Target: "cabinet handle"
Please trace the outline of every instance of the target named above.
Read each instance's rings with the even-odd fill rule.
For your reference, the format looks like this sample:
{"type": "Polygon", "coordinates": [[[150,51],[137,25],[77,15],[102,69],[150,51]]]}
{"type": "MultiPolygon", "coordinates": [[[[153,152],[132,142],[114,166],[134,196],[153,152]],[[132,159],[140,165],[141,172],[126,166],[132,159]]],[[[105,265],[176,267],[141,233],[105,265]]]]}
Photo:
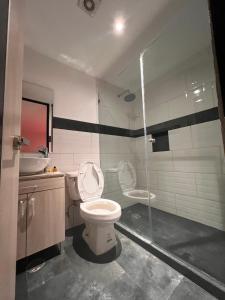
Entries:
{"type": "Polygon", "coordinates": [[[32,216],[35,216],[35,199],[33,196],[31,199],[30,197],[29,203],[31,204],[32,212],[32,216]]]}
{"type": "Polygon", "coordinates": [[[21,218],[23,218],[25,214],[25,200],[20,200],[19,203],[20,214],[21,218]]]}

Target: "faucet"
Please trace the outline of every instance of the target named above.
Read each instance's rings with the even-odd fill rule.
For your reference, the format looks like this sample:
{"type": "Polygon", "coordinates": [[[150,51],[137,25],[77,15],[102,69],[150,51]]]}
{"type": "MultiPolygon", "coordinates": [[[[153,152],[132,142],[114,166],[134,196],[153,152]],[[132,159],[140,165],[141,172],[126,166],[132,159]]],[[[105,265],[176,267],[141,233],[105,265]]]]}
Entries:
{"type": "Polygon", "coordinates": [[[38,148],[38,152],[42,154],[43,154],[44,158],[48,158],[48,148],[45,146],[41,146],[39,150],[38,148]]]}

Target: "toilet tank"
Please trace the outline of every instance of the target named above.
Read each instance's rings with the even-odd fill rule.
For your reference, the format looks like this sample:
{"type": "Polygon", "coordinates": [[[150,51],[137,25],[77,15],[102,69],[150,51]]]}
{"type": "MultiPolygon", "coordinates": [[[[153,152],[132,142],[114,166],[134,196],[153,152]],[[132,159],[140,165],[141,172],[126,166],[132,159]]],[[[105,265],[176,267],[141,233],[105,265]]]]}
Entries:
{"type": "Polygon", "coordinates": [[[78,191],[77,180],[78,172],[70,172],[66,173],[66,181],[69,194],[71,200],[80,200],[80,196],[78,191]]]}

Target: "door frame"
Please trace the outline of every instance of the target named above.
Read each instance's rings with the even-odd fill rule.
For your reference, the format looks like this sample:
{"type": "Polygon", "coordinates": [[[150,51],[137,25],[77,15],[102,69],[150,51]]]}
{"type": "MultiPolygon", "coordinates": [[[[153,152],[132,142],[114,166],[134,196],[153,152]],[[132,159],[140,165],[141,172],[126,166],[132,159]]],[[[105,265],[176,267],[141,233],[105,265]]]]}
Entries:
{"type": "Polygon", "coordinates": [[[1,162],[0,167],[0,298],[6,300],[11,300],[15,299],[16,252],[17,248],[17,221],[18,199],[19,169],[19,151],[13,149],[14,136],[20,136],[20,123],[22,92],[23,62],[23,20],[24,0],[0,0],[0,27],[2,31],[0,34],[0,62],[2,63],[0,77],[0,158],[1,162]]]}

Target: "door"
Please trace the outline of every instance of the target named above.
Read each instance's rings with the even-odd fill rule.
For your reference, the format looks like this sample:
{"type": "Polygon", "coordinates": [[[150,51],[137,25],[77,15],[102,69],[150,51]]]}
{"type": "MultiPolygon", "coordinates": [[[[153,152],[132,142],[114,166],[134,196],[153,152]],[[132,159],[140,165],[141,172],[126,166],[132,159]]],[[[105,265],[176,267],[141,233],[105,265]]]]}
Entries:
{"type": "Polygon", "coordinates": [[[225,248],[224,244],[225,220],[224,208],[225,204],[225,174],[224,170],[225,162],[221,129],[221,124],[218,111],[218,99],[216,91],[217,78],[215,74],[214,58],[213,54],[209,13],[207,0],[198,1],[188,0],[180,11],[175,11],[172,20],[158,37],[141,56],[142,84],[142,101],[146,118],[145,122],[146,134],[145,133],[148,179],[149,190],[156,195],[155,201],[151,201],[152,231],[154,243],[181,259],[225,284],[225,268],[221,261],[225,261],[225,248]],[[210,236],[218,236],[217,240],[213,242],[214,247],[210,247],[210,236]]]}
{"type": "Polygon", "coordinates": [[[43,191],[34,193],[28,195],[27,220],[27,256],[44,249],[60,242],[65,239],[65,226],[61,225],[65,223],[65,215],[64,188],[59,188],[61,189],[56,189],[43,191]]]}
{"type": "Polygon", "coordinates": [[[1,0],[0,3],[0,95],[0,164],[0,291],[1,299],[8,300],[13,300],[15,296],[15,281],[16,259],[17,223],[18,191],[19,165],[19,152],[13,150],[13,136],[20,134],[20,111],[22,92],[22,75],[23,53],[23,44],[21,23],[22,17],[21,15],[23,6],[23,1],[11,0],[1,0]]]}

